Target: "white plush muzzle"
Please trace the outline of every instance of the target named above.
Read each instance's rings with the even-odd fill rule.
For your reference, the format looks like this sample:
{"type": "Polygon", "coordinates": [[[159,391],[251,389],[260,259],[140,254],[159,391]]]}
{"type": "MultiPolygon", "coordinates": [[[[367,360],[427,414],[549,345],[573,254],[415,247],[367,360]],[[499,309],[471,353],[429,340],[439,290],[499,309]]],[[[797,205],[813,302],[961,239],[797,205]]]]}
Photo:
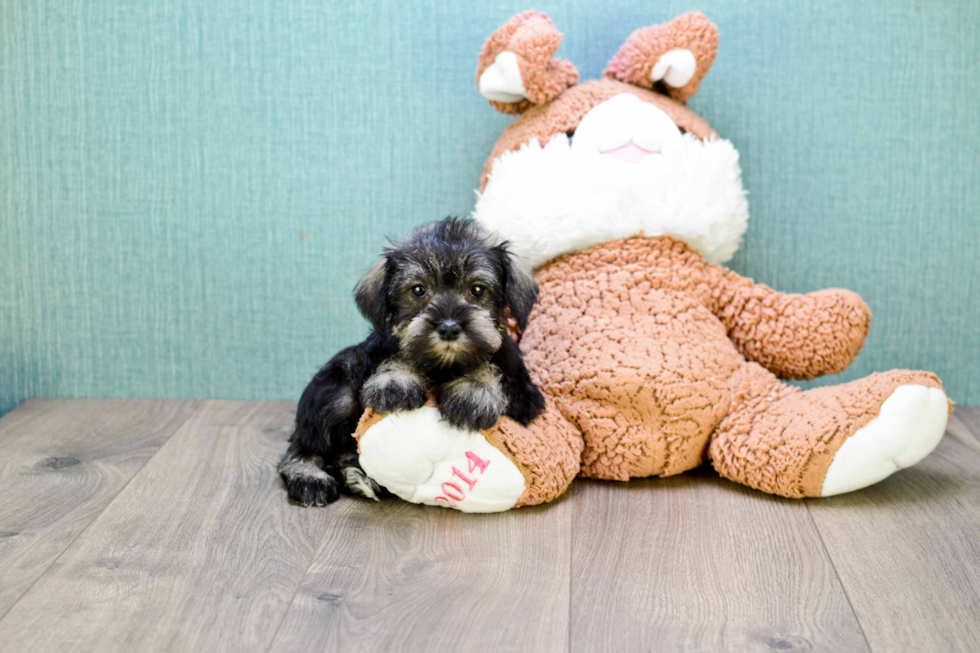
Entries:
{"type": "Polygon", "coordinates": [[[559,255],[585,249],[612,240],[642,234],[647,236],[672,235],[695,247],[709,262],[724,263],[733,256],[747,227],[748,206],[735,147],[727,140],[715,139],[704,142],[689,134],[682,134],[665,112],[631,94],[619,95],[595,107],[583,119],[571,140],[561,132],[543,146],[536,139],[495,160],[485,191],[479,195],[473,216],[481,225],[510,242],[511,251],[536,267],[559,255]]]}

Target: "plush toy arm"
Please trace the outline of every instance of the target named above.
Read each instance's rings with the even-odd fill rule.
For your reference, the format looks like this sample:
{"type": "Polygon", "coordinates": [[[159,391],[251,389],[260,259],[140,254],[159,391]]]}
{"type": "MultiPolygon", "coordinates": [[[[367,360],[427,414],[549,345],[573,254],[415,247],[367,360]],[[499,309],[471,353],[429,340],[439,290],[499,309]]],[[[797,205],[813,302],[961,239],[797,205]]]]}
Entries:
{"type": "Polygon", "coordinates": [[[869,328],[871,316],[870,309],[856,293],[842,289],[827,289],[805,294],[787,294],[778,292],[719,266],[707,263],[706,267],[711,289],[711,308],[727,328],[729,337],[745,357],[762,365],[782,379],[808,379],[843,371],[860,351],[869,328]]]}

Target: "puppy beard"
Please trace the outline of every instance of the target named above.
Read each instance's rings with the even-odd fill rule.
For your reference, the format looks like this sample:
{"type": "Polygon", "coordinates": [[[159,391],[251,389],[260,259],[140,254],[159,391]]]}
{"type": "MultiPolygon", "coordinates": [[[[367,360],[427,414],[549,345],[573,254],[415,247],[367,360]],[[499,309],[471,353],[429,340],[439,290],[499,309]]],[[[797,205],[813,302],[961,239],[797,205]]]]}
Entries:
{"type": "Polygon", "coordinates": [[[430,371],[443,369],[466,370],[471,369],[488,361],[493,354],[500,348],[503,336],[489,314],[484,311],[470,316],[462,332],[457,339],[448,341],[441,338],[430,318],[424,314],[414,317],[402,332],[401,343],[404,354],[423,370],[430,371]]]}

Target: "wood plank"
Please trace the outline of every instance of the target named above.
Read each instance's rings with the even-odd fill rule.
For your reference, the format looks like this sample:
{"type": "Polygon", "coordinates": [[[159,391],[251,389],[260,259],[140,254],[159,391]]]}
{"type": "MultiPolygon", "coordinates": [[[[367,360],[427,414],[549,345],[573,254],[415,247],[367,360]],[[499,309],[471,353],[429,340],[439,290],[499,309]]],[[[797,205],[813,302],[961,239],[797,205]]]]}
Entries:
{"type": "Polygon", "coordinates": [[[34,651],[183,651],[266,650],[325,530],[331,511],[306,509],[289,505],[274,467],[283,450],[296,404],[289,402],[207,402],[181,427],[109,506],[0,622],[0,642],[18,642],[18,649],[34,651]]]}
{"type": "Polygon", "coordinates": [[[571,651],[865,651],[869,650],[803,502],[769,496],[718,478],[708,467],[675,477],[621,483],[578,481],[572,543],[571,651]]]}
{"type": "MultiPolygon", "coordinates": [[[[966,427],[966,429],[980,442],[980,407],[956,407],[954,414],[958,420],[956,423],[966,427]]],[[[965,433],[965,431],[960,430],[959,433],[965,433]]]]}
{"type": "Polygon", "coordinates": [[[56,399],[35,399],[26,402],[0,420],[0,616],[6,613],[57,558],[100,513],[160,447],[194,412],[198,402],[166,400],[56,399]]]}
{"type": "Polygon", "coordinates": [[[322,546],[270,650],[292,653],[298,651],[523,651],[568,651],[569,537],[573,501],[567,497],[549,505],[490,515],[462,514],[441,508],[418,506],[391,499],[373,505],[366,502],[346,502],[340,505],[322,546]]]}
{"type": "Polygon", "coordinates": [[[962,419],[966,417],[976,418],[976,412],[957,410],[950,422],[947,432],[936,451],[916,466],[900,472],[863,491],[828,499],[808,501],[809,507],[873,651],[980,651],[980,441],[962,419]]]}

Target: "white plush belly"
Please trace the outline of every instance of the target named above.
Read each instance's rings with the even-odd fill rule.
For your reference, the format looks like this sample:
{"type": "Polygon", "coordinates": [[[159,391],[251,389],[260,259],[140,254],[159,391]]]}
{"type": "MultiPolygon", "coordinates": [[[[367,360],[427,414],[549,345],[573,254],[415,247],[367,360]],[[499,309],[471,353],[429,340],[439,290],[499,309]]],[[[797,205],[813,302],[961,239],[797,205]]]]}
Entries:
{"type": "Polygon", "coordinates": [[[466,512],[495,512],[508,510],[515,505],[525,491],[525,480],[518,468],[502,453],[491,445],[482,434],[454,428],[441,420],[437,407],[425,406],[417,410],[390,414],[369,428],[360,438],[360,464],[369,476],[397,496],[409,502],[454,508],[466,512]]]}

